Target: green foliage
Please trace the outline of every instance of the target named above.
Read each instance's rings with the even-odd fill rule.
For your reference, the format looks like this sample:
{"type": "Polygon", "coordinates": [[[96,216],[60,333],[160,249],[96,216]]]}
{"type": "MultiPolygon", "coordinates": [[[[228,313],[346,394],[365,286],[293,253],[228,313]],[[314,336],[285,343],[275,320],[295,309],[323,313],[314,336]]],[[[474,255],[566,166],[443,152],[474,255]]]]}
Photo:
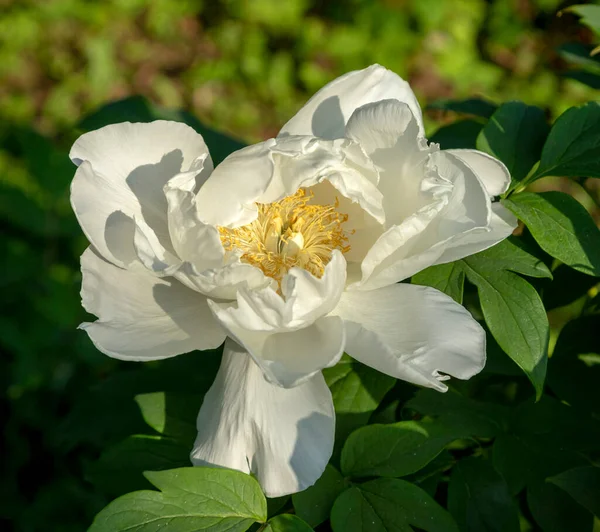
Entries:
{"type": "Polygon", "coordinates": [[[139,491],[125,495],[115,500],[99,513],[89,530],[93,532],[117,532],[129,530],[144,532],[166,527],[175,532],[182,532],[192,530],[201,530],[209,532],[223,532],[227,531],[242,532],[246,530],[256,521],[266,522],[267,514],[266,501],[257,482],[247,475],[235,471],[207,468],[183,468],[160,472],[146,472],[147,479],[161,491],[139,491]]]}
{"type": "Polygon", "coordinates": [[[332,509],[331,518],[333,532],[383,532],[393,530],[412,532],[411,525],[428,532],[457,532],[458,529],[449,514],[441,507],[425,492],[413,484],[397,479],[380,478],[348,489],[339,496],[332,509]]]}
{"type": "Polygon", "coordinates": [[[529,106],[521,102],[508,102],[500,106],[494,113],[482,130],[477,139],[477,148],[503,161],[506,165],[514,182],[520,182],[527,176],[534,164],[538,161],[549,130],[543,110],[534,106],[529,106]]]}

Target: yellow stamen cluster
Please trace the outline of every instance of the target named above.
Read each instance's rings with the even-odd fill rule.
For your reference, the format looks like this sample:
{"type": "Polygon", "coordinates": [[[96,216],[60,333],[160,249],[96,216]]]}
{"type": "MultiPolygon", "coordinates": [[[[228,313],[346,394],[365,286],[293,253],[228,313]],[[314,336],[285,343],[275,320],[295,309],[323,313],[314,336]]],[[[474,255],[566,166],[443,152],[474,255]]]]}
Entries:
{"type": "Polygon", "coordinates": [[[317,277],[321,277],[334,249],[338,249],[345,253],[350,249],[347,236],[341,225],[347,221],[347,215],[337,212],[338,201],[333,205],[314,205],[309,203],[313,195],[301,189],[293,195],[271,204],[258,204],[258,217],[250,224],[235,228],[219,227],[220,237],[225,250],[242,252],[241,260],[259,268],[268,276],[280,282],[289,269],[296,266],[306,269],[317,277]]]}

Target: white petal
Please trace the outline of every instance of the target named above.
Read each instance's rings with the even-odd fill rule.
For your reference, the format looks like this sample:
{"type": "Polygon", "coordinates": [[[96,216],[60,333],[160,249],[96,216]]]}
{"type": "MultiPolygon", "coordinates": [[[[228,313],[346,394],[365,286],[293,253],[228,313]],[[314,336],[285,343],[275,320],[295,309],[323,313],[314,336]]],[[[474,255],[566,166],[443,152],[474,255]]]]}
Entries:
{"type": "Polygon", "coordinates": [[[225,252],[220,240],[218,229],[213,226],[202,222],[198,213],[194,190],[196,183],[196,179],[192,172],[176,176],[167,183],[165,190],[168,206],[168,226],[173,247],[180,259],[192,263],[197,270],[202,271],[213,268],[217,268],[223,265],[225,252]]]}
{"type": "Polygon", "coordinates": [[[258,212],[256,203],[273,203],[293,194],[300,188],[310,187],[328,180],[345,197],[356,203],[378,220],[383,218],[381,193],[377,189],[378,175],[370,160],[357,144],[347,139],[328,141],[305,136],[288,137],[273,139],[235,152],[220,164],[200,190],[197,196],[199,217],[207,224],[232,227],[248,224],[256,218],[258,212]]]}
{"type": "Polygon", "coordinates": [[[199,216],[203,222],[213,225],[228,226],[238,226],[245,225],[253,221],[257,215],[256,199],[267,189],[274,173],[274,167],[272,157],[272,150],[275,143],[274,138],[264,142],[246,147],[231,154],[219,165],[200,189],[196,198],[199,216]]]}
{"type": "Polygon", "coordinates": [[[121,266],[130,264],[135,258],[133,246],[133,217],[143,218],[166,247],[169,239],[166,221],[167,205],[162,188],[170,178],[182,171],[193,170],[206,173],[212,169],[212,163],[206,146],[201,136],[188,126],[175,122],[157,121],[150,123],[124,123],[107,126],[81,136],[72,147],[70,157],[79,166],[71,187],[71,200],[74,211],[83,230],[90,241],[106,259],[121,266]]]}
{"type": "Polygon", "coordinates": [[[490,196],[497,196],[505,192],[508,188],[511,181],[511,177],[509,171],[503,163],[488,154],[476,150],[464,149],[457,149],[453,150],[445,150],[460,159],[471,168],[485,187],[490,196]]]}
{"type": "Polygon", "coordinates": [[[484,232],[488,230],[491,219],[491,203],[483,186],[469,167],[450,153],[436,151],[428,155],[421,179],[421,192],[425,205],[400,223],[389,228],[375,243],[366,256],[361,266],[362,280],[351,288],[364,290],[377,288],[400,281],[435,263],[454,240],[462,238],[465,234],[478,228],[484,232]]]}
{"type": "Polygon", "coordinates": [[[517,226],[518,222],[517,218],[509,211],[499,203],[493,203],[491,208],[492,212],[490,223],[487,228],[476,228],[451,240],[446,244],[446,248],[440,257],[436,259],[435,264],[440,264],[455,261],[489,248],[511,235],[517,226]]]}
{"type": "Polygon", "coordinates": [[[324,471],[333,450],[335,420],[331,394],[321,373],[294,389],[284,389],[267,382],[254,362],[235,341],[227,340],[220,369],[215,382],[205,397],[197,421],[198,435],[190,458],[195,465],[215,465],[239,470],[256,476],[267,497],[277,497],[301,491],[314,484],[324,471]]]}
{"type": "Polygon", "coordinates": [[[347,333],[346,352],[358,360],[382,372],[403,380],[444,391],[448,388],[441,382],[451,375],[460,379],[468,379],[479,372],[485,364],[485,332],[463,307],[444,294],[432,288],[406,284],[398,284],[367,292],[345,292],[334,314],[344,318],[347,333]]]}
{"type": "Polygon", "coordinates": [[[140,267],[130,270],[125,270],[108,263],[89,248],[82,255],[81,261],[83,278],[82,289],[82,302],[85,309],[99,317],[98,322],[81,324],[98,349],[104,353],[115,358],[140,361],[166,358],[197,349],[208,349],[218,347],[225,338],[225,333],[214,319],[208,307],[206,297],[190,290],[176,281],[157,278],[140,267]]]}
{"type": "Polygon", "coordinates": [[[279,135],[312,135],[328,139],[340,138],[344,136],[345,126],[353,112],[358,108],[369,103],[387,99],[395,99],[408,104],[416,117],[422,130],[422,117],[420,107],[408,83],[392,72],[379,65],[373,65],[365,69],[348,73],[332,81],[316,93],[292,119],[285,124],[279,135]]]}
{"type": "Polygon", "coordinates": [[[408,105],[395,100],[384,100],[363,106],[355,111],[347,125],[346,135],[361,145],[378,169],[380,177],[378,187],[382,194],[387,228],[399,223],[430,202],[431,193],[422,193],[422,180],[426,169],[425,162],[429,154],[438,149],[428,146],[419,129],[419,123],[408,105]]]}

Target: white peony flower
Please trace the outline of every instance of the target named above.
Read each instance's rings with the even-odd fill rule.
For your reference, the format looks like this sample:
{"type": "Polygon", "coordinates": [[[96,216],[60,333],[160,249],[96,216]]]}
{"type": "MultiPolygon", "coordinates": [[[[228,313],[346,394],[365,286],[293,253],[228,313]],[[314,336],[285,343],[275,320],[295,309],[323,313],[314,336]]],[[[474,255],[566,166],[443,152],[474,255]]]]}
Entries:
{"type": "Polygon", "coordinates": [[[199,411],[197,440],[191,455],[193,464],[212,464],[254,473],[269,497],[305,490],[321,475],[331,455],[334,437],[334,408],[321,369],[335,365],[344,351],[359,361],[399,379],[444,391],[450,375],[466,380],[480,371],[485,363],[485,333],[465,309],[438,290],[399,282],[431,265],[453,261],[491,246],[508,236],[516,225],[515,218],[490,198],[505,191],[511,178],[500,161],[474,150],[441,150],[425,141],[420,108],[406,81],[378,65],[340,77],[318,92],[282,130],[278,137],[233,153],[214,170],[204,139],[185,124],[166,122],[114,124],[79,137],[70,154],[78,168],[72,186],[72,205],[91,246],[82,256],[83,306],[100,319],[82,325],[98,349],[112,357],[140,361],[161,359],[197,349],[215,348],[226,341],[220,370],[199,411]]]}

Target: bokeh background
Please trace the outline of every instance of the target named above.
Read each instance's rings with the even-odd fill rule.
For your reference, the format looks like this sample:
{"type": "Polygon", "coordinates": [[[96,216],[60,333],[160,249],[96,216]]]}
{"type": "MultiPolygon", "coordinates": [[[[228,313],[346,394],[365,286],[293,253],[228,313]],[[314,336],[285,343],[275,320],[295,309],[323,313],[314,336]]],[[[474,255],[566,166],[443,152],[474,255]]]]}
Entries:
{"type": "MultiPolygon", "coordinates": [[[[600,63],[584,59],[595,38],[571,13],[558,14],[570,3],[547,0],[0,0],[0,289],[2,305],[0,320],[0,386],[4,392],[0,405],[3,430],[0,451],[0,529],[26,531],[82,531],[111,497],[93,478],[93,464],[104,445],[136,430],[135,405],[123,402],[120,419],[112,419],[106,400],[119,407],[120,392],[93,395],[99,382],[109,389],[119,375],[136,371],[136,365],[121,363],[99,354],[76,325],[87,318],[80,306],[78,257],[87,245],[69,208],[68,189],[74,170],[67,157],[69,146],[81,131],[84,118],[105,103],[138,94],[164,108],[187,110],[209,126],[249,143],[273,136],[313,92],[339,74],[379,62],[410,81],[424,108],[440,99],[460,99],[476,96],[499,102],[516,99],[543,107],[552,119],[569,107],[598,97],[600,63]]],[[[426,123],[429,133],[457,118],[457,114],[433,108],[426,110],[426,123]]],[[[591,210],[597,191],[572,185],[570,190],[591,210]]]]}

